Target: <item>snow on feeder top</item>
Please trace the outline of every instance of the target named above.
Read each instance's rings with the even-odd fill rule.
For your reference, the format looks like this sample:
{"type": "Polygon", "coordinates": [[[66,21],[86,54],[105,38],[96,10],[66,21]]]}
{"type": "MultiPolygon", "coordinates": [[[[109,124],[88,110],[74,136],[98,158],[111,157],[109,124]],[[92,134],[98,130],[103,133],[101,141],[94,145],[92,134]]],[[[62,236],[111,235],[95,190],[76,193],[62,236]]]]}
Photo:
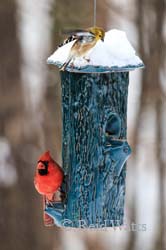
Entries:
{"type": "MultiPolygon", "coordinates": [[[[61,70],[62,102],[63,135],[62,144],[62,166],[64,171],[65,177],[62,187],[65,197],[61,202],[47,203],[45,209],[45,213],[53,219],[55,224],[63,227],[88,228],[115,227],[123,224],[125,188],[126,162],[131,153],[131,149],[127,141],[127,102],[129,78],[129,71],[144,66],[143,62],[135,54],[134,50],[128,41],[124,32],[116,30],[111,30],[106,32],[104,42],[98,41],[94,47],[86,54],[86,58],[82,57],[77,57],[68,64],[64,71],[61,70]]],[[[74,41],[72,41],[59,48],[48,58],[47,63],[56,65],[60,68],[66,63],[74,41]]]]}
{"type": "MultiPolygon", "coordinates": [[[[118,30],[114,29],[105,33],[104,43],[101,40],[97,42],[95,46],[86,54],[86,58],[80,57],[75,58],[67,67],[66,70],[72,72],[92,73],[103,72],[103,73],[119,71],[128,71],[132,70],[136,68],[140,68],[144,67],[144,65],[140,58],[136,56],[135,51],[129,42],[126,36],[125,32],[118,30]]],[[[48,58],[47,63],[56,65],[60,67],[65,63],[68,57],[70,50],[72,46],[75,41],[72,41],[59,48],[48,58]]]]}

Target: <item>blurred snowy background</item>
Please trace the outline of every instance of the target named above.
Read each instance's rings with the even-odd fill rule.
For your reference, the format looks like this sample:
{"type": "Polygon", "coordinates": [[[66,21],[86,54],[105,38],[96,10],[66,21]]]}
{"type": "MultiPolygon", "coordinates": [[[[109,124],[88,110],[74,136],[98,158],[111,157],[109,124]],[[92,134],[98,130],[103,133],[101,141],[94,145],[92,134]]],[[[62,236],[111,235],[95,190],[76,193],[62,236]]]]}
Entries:
{"type": "Polygon", "coordinates": [[[128,109],[128,139],[133,151],[132,155],[128,162],[127,175],[126,199],[125,216],[126,226],[119,229],[108,229],[104,231],[77,231],[54,228],[44,228],[42,220],[41,198],[36,192],[33,185],[33,178],[37,157],[45,150],[49,148],[56,161],[61,163],[61,91],[58,70],[53,66],[46,65],[46,60],[52,53],[58,44],[63,40],[62,31],[68,28],[72,29],[93,26],[93,1],[53,0],[0,0],[0,6],[0,249],[5,250],[71,250],[113,250],[166,250],[166,244],[166,177],[165,173],[166,161],[166,74],[166,9],[164,0],[132,0],[123,1],[107,0],[97,1],[97,25],[109,30],[114,28],[124,30],[129,40],[147,67],[143,70],[138,70],[130,73],[130,79],[128,109]]]}

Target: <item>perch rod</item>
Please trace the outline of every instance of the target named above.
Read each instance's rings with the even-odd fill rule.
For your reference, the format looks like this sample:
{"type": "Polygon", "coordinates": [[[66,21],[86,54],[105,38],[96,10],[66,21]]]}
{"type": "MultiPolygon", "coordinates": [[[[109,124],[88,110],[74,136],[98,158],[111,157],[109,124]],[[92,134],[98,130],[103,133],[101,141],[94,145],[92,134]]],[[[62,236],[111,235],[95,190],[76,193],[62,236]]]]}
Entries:
{"type": "Polygon", "coordinates": [[[93,22],[93,26],[96,26],[96,0],[94,0],[94,9],[93,22]]]}

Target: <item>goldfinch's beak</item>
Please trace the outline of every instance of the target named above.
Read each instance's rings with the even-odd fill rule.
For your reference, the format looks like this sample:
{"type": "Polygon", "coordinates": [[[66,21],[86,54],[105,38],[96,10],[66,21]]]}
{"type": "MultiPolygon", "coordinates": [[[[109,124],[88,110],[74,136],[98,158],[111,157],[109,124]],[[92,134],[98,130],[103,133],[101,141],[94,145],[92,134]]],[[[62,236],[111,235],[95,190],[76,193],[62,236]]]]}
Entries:
{"type": "Polygon", "coordinates": [[[104,42],[104,38],[101,38],[101,41],[104,42]]]}

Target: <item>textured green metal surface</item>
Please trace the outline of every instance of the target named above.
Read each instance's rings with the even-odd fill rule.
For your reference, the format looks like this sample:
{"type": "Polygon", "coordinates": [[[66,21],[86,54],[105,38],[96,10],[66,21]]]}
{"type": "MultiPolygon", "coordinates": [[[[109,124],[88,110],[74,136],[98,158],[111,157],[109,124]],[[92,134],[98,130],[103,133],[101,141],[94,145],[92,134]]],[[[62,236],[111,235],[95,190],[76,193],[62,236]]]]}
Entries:
{"type": "Polygon", "coordinates": [[[125,163],[131,153],[131,149],[126,140],[127,122],[127,103],[129,76],[129,72],[117,72],[104,74],[82,73],[73,73],[66,71],[61,73],[62,92],[63,130],[62,158],[63,162],[63,166],[66,176],[66,182],[63,189],[66,193],[66,198],[64,203],[47,204],[45,211],[54,219],[56,225],[65,227],[88,228],[99,228],[123,225],[124,208],[125,188],[126,167],[125,163]]]}
{"type": "Polygon", "coordinates": [[[124,72],[101,74],[84,74],[66,72],[61,72],[62,90],[63,126],[63,141],[62,150],[63,168],[68,177],[67,180],[67,197],[64,211],[62,216],[63,226],[76,227],[90,227],[117,226],[123,224],[126,168],[125,163],[131,152],[131,150],[127,142],[125,141],[126,137],[127,101],[129,76],[129,72],[124,72]],[[116,116],[121,119],[116,119],[116,116]]]}

